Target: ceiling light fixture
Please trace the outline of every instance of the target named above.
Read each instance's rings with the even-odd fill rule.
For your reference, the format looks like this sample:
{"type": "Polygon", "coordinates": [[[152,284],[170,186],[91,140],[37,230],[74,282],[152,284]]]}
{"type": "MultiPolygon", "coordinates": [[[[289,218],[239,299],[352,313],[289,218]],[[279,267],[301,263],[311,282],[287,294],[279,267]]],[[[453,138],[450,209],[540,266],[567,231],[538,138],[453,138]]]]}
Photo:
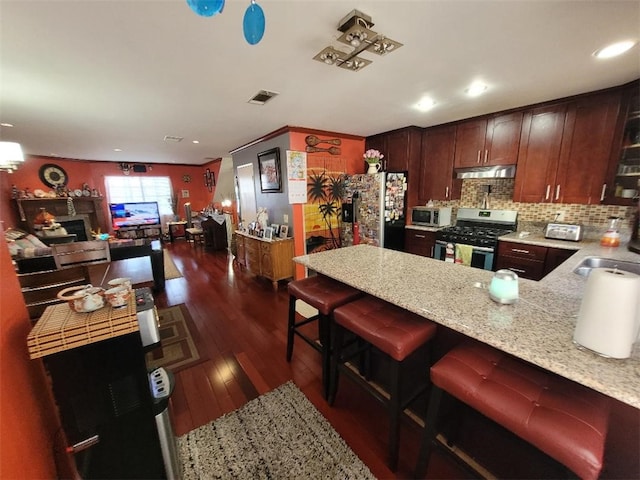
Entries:
{"type": "Polygon", "coordinates": [[[19,143],[13,142],[0,141],[0,171],[6,171],[10,173],[17,170],[18,166],[24,162],[24,155],[21,147],[19,143]]]}
{"type": "Polygon", "coordinates": [[[416,104],[416,108],[420,110],[421,111],[427,111],[434,107],[436,102],[432,99],[428,97],[425,97],[422,99],[416,104]]]}
{"type": "Polygon", "coordinates": [[[487,89],[487,85],[481,82],[475,82],[464,91],[469,95],[469,96],[474,97],[478,96],[484,93],[487,89]]]}
{"type": "Polygon", "coordinates": [[[5,127],[11,128],[15,126],[14,125],[10,123],[6,123],[2,122],[4,123],[0,123],[0,126],[5,127]]]}
{"type": "Polygon", "coordinates": [[[598,58],[604,58],[602,59],[611,58],[620,55],[626,52],[636,45],[637,42],[631,40],[627,40],[611,44],[601,49],[595,51],[592,55],[598,58]]]}
{"type": "Polygon", "coordinates": [[[342,32],[337,41],[354,48],[351,52],[345,52],[338,50],[331,46],[325,48],[312,58],[328,65],[336,65],[341,68],[353,71],[358,71],[372,63],[372,61],[359,56],[360,52],[367,51],[380,55],[384,55],[393,51],[402,46],[402,44],[372,30],[373,24],[371,17],[357,10],[353,10],[338,23],[338,31],[342,32]]]}

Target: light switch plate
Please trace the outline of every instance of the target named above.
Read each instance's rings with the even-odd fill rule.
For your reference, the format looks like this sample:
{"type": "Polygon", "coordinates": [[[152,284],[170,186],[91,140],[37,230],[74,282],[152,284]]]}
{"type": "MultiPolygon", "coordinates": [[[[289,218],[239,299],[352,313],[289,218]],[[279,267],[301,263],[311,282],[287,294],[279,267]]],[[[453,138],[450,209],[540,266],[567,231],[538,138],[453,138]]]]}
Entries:
{"type": "Polygon", "coordinates": [[[288,224],[289,222],[288,214],[284,214],[283,217],[283,222],[284,224],[288,224]]]}

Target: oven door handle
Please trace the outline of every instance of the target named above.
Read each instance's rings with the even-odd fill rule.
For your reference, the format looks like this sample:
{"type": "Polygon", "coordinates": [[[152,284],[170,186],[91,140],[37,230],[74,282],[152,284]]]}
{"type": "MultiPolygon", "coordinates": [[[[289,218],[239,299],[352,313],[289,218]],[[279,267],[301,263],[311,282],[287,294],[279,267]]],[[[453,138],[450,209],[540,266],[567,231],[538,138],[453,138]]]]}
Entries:
{"type": "MultiPolygon", "coordinates": [[[[474,246],[470,246],[472,247],[474,251],[492,253],[496,250],[494,248],[488,247],[474,246]]],[[[450,243],[456,246],[456,242],[449,242],[441,240],[436,240],[436,244],[445,245],[449,244],[450,243]]],[[[460,245],[465,245],[461,243],[460,243],[460,245]]]]}

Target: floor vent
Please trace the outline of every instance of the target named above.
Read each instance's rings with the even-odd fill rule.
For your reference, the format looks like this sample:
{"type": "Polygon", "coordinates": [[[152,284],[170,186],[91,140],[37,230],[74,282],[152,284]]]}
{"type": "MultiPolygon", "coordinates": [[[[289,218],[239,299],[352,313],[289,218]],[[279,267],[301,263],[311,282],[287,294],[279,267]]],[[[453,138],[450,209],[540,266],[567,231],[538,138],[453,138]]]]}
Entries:
{"type": "Polygon", "coordinates": [[[251,104],[264,105],[268,101],[279,94],[276,92],[261,90],[247,102],[251,104]]]}

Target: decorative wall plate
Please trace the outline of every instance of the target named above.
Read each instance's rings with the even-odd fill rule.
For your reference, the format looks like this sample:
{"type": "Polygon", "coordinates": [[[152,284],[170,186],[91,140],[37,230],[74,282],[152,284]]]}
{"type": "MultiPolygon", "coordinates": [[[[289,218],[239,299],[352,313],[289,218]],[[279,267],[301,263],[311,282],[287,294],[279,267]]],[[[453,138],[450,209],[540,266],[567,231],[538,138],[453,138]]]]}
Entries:
{"type": "Polygon", "coordinates": [[[67,184],[68,180],[67,174],[63,168],[57,165],[53,164],[45,164],[40,167],[39,172],[39,176],[42,182],[48,186],[54,188],[61,185],[63,186],[67,184]]]}
{"type": "Polygon", "coordinates": [[[191,176],[188,174],[184,174],[182,178],[184,183],[190,183],[191,181],[191,176]]]}

